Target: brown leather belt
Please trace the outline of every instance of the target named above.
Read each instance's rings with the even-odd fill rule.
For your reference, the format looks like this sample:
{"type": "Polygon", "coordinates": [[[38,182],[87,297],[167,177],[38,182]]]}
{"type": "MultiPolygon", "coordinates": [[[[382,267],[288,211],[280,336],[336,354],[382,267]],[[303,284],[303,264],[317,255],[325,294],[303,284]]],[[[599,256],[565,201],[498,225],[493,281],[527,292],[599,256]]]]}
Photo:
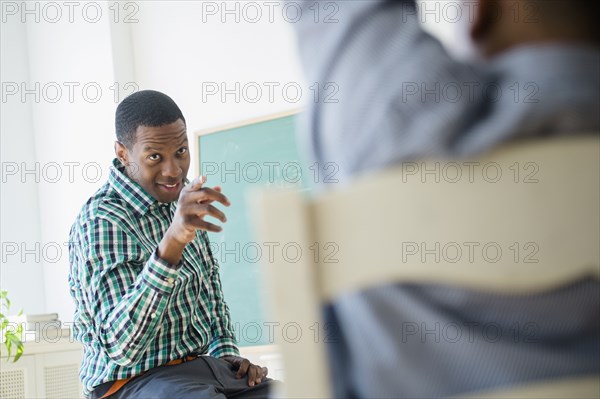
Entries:
{"type": "MultiPolygon", "coordinates": [[[[143,371],[142,373],[125,379],[115,380],[111,386],[106,393],[98,399],[104,399],[114,394],[120,390],[124,385],[132,379],[140,376],[144,374],[143,371]]],[[[189,361],[197,359],[197,356],[191,355],[186,357],[173,360],[164,365],[169,366],[180,364],[189,361]]]]}

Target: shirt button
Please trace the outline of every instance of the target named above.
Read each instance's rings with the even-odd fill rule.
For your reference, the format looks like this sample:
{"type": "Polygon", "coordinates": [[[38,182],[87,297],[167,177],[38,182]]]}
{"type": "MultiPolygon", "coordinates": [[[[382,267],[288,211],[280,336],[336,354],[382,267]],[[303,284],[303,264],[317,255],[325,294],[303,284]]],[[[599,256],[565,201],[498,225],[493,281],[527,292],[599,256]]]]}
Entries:
{"type": "Polygon", "coordinates": [[[151,313],[150,316],[153,320],[156,316],[156,314],[155,313],[151,313]]]}
{"type": "Polygon", "coordinates": [[[174,278],[167,278],[167,283],[168,281],[169,285],[173,285],[174,281],[175,281],[174,278]]]}

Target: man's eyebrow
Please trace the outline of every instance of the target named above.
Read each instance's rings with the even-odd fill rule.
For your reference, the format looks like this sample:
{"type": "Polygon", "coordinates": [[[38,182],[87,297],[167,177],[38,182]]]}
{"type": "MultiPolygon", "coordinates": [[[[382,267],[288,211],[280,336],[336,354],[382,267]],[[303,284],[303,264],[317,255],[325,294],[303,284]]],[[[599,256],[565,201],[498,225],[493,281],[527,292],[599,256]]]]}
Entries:
{"type": "Polygon", "coordinates": [[[152,147],[153,146],[147,145],[143,147],[143,150],[144,152],[149,151],[160,151],[160,149],[152,147]]]}
{"type": "MultiPolygon", "coordinates": [[[[155,147],[154,147],[150,144],[148,144],[143,147],[143,151],[145,152],[150,151],[159,151],[163,150],[162,146],[159,146],[159,148],[155,147]]],[[[183,138],[177,145],[178,149],[179,148],[183,146],[187,145],[187,138],[183,138]]]]}

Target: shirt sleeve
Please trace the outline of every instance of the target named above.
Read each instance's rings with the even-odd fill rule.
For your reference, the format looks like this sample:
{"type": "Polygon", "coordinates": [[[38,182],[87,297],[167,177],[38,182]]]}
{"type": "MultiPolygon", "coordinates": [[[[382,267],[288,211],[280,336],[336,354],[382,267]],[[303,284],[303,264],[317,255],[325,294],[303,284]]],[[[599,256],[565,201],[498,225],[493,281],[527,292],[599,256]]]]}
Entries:
{"type": "Polygon", "coordinates": [[[477,101],[479,72],[450,56],[438,40],[422,29],[415,1],[403,0],[304,1],[288,0],[285,5],[302,4],[301,18],[291,24],[296,31],[300,57],[308,84],[314,87],[318,84],[318,96],[307,103],[301,126],[299,139],[310,160],[318,163],[319,175],[338,183],[362,171],[379,169],[409,158],[449,154],[456,146],[458,137],[472,118],[477,101]]]}
{"type": "Polygon", "coordinates": [[[156,255],[156,249],[148,258],[136,241],[115,223],[105,219],[96,219],[86,222],[82,227],[82,239],[77,273],[84,304],[93,324],[96,335],[110,359],[121,366],[130,367],[137,363],[154,338],[155,333],[163,318],[178,270],[156,255]]]}
{"type": "Polygon", "coordinates": [[[220,267],[217,261],[213,256],[209,244],[208,234],[204,231],[200,233],[205,261],[210,267],[209,277],[210,293],[210,304],[211,324],[210,329],[212,338],[208,350],[210,355],[214,357],[235,356],[239,356],[239,350],[237,346],[237,341],[231,323],[230,311],[224,299],[221,284],[219,271],[220,267]]]}

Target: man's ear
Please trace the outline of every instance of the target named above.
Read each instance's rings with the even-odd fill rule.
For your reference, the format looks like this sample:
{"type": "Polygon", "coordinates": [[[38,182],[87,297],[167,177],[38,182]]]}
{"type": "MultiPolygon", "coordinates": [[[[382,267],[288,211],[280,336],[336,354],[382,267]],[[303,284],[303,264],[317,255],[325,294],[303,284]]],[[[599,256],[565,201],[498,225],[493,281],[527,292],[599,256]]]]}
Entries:
{"type": "Polygon", "coordinates": [[[118,141],[115,141],[114,150],[115,148],[115,154],[118,160],[125,166],[129,163],[129,152],[126,146],[122,143],[118,141]]]}
{"type": "Polygon", "coordinates": [[[496,0],[477,0],[477,3],[474,9],[474,22],[471,24],[470,35],[473,41],[478,44],[481,44],[486,38],[492,30],[495,23],[497,22],[501,15],[502,9],[496,0]]]}

